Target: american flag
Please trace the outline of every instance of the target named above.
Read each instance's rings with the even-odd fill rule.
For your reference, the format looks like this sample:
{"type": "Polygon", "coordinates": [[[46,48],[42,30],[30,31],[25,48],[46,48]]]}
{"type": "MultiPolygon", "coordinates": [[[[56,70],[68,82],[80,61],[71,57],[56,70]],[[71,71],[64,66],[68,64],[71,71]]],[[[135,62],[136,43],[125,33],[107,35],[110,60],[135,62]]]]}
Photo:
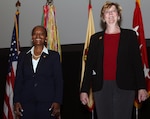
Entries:
{"type": "Polygon", "coordinates": [[[8,64],[9,64],[8,68],[8,72],[6,82],[6,90],[4,98],[3,115],[3,119],[15,119],[13,108],[13,94],[14,84],[16,72],[17,63],[18,59],[19,47],[19,28],[18,30],[19,26],[18,27],[19,23],[19,12],[17,9],[14,19],[14,27],[12,35],[11,44],[9,55],[9,57],[8,64]]]}

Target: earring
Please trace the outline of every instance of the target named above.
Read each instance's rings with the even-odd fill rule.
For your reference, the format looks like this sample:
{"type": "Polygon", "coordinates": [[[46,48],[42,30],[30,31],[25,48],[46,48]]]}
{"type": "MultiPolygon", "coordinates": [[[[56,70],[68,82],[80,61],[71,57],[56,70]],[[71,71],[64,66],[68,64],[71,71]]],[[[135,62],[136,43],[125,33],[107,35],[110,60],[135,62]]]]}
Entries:
{"type": "Polygon", "coordinates": [[[105,24],[106,21],[103,19],[102,20],[105,24]]]}

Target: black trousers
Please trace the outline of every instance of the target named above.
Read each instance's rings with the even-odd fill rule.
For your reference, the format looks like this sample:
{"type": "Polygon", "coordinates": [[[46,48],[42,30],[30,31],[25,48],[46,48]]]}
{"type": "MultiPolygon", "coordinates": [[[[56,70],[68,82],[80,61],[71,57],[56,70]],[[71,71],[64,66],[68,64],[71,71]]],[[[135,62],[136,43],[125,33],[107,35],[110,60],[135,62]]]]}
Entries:
{"type": "Polygon", "coordinates": [[[98,91],[99,92],[94,92],[94,97],[96,109],[97,115],[97,119],[131,119],[133,106],[135,97],[135,91],[131,90],[123,90],[118,88],[115,80],[104,80],[103,85],[103,86],[102,90],[98,91]]]}

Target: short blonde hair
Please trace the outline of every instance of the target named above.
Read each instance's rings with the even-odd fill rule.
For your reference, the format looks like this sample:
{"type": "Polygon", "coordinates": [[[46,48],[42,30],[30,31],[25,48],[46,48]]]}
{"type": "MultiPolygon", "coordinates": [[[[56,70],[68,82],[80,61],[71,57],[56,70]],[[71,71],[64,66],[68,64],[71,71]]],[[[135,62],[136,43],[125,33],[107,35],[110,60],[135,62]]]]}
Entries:
{"type": "Polygon", "coordinates": [[[112,8],[110,7],[115,6],[118,14],[120,16],[120,20],[121,20],[122,12],[122,7],[117,3],[112,2],[108,1],[106,1],[106,2],[103,6],[101,10],[101,12],[100,16],[102,20],[104,17],[104,13],[106,10],[107,9],[112,8]]]}

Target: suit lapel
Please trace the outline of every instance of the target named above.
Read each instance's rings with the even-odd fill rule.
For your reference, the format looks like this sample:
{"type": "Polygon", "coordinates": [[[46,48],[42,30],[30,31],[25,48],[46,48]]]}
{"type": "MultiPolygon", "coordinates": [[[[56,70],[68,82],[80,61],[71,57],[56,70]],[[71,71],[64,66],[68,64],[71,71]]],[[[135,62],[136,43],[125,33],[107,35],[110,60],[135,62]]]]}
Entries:
{"type": "Polygon", "coordinates": [[[41,65],[45,64],[42,62],[45,62],[46,57],[47,59],[48,54],[44,53],[43,52],[40,58],[36,69],[36,73],[39,71],[42,66],[41,65]]]}
{"type": "Polygon", "coordinates": [[[28,53],[27,56],[27,61],[30,61],[26,63],[29,63],[24,65],[26,65],[30,67],[27,69],[31,70],[32,73],[34,73],[32,60],[32,56],[31,53],[28,53]]]}

